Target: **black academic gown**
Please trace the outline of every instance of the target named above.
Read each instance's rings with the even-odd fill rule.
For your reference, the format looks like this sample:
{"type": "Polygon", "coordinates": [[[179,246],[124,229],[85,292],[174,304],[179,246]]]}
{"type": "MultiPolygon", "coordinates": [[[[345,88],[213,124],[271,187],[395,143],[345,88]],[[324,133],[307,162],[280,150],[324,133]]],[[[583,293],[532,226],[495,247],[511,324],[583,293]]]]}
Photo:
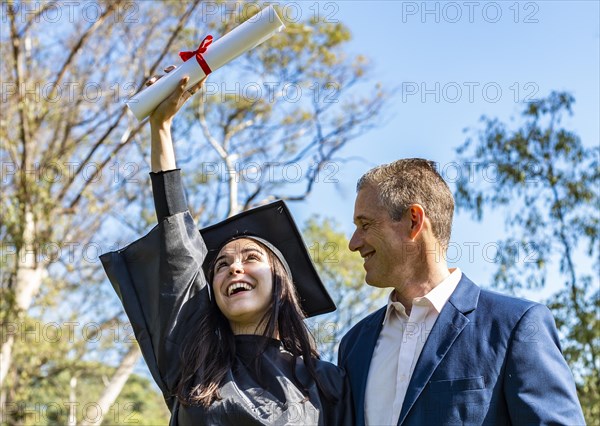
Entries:
{"type": "Polygon", "coordinates": [[[351,398],[344,371],[332,364],[322,361],[316,361],[317,374],[323,386],[340,401],[333,403],[325,399],[308,373],[300,356],[295,361],[295,375],[309,392],[307,400],[294,378],[293,356],[287,352],[280,341],[259,336],[236,336],[236,356],[232,367],[228,372],[220,389],[221,399],[206,408],[199,406],[186,407],[180,404],[174,395],[181,368],[180,351],[183,339],[193,324],[202,318],[210,303],[207,283],[201,268],[206,252],[206,247],[187,208],[178,170],[164,173],[151,174],[156,208],[159,224],[147,235],[123,249],[102,255],[101,260],[111,282],[123,304],[146,362],[153,377],[160,388],[171,413],[171,425],[348,425],[353,423],[351,398]],[[266,346],[266,350],[257,354],[257,348],[266,346]],[[256,372],[256,356],[261,368],[256,372]]]}

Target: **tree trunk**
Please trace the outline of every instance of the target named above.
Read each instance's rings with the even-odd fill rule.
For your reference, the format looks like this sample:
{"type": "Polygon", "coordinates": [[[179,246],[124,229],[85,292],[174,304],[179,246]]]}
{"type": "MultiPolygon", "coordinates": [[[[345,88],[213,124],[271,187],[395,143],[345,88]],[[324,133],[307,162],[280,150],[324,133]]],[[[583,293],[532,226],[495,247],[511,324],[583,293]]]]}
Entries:
{"type": "Polygon", "coordinates": [[[16,256],[16,272],[13,289],[14,299],[14,304],[11,309],[12,313],[9,317],[6,329],[6,338],[2,343],[2,347],[0,351],[0,388],[2,388],[7,375],[10,369],[12,360],[12,350],[15,339],[15,335],[22,326],[21,321],[22,313],[27,311],[31,305],[33,299],[37,293],[47,272],[45,264],[39,263],[36,258],[37,252],[35,245],[35,225],[32,212],[26,212],[23,236],[23,244],[16,256]]]}
{"type": "Polygon", "coordinates": [[[130,375],[133,371],[134,366],[141,356],[141,353],[136,343],[129,350],[123,358],[120,365],[108,384],[105,388],[103,393],[97,402],[98,416],[92,419],[87,419],[80,423],[80,426],[85,426],[100,425],[111,406],[116,400],[130,375]]]}
{"type": "Polygon", "coordinates": [[[70,380],[69,408],[69,414],[67,422],[67,426],[76,426],[77,419],[76,408],[76,399],[77,401],[76,395],[77,377],[73,376],[70,380]]]}

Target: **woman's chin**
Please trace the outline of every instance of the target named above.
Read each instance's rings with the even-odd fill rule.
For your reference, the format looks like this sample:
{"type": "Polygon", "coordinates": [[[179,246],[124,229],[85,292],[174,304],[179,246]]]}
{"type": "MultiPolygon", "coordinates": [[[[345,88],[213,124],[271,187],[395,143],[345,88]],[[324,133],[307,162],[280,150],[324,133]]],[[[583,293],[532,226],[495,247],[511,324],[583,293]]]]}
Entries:
{"type": "Polygon", "coordinates": [[[228,309],[222,309],[222,312],[229,321],[236,335],[237,334],[255,334],[255,330],[257,326],[262,319],[266,311],[265,309],[260,309],[256,304],[251,301],[244,301],[240,300],[226,308],[228,309]],[[244,333],[235,332],[235,330],[243,329],[247,332],[244,333]]]}

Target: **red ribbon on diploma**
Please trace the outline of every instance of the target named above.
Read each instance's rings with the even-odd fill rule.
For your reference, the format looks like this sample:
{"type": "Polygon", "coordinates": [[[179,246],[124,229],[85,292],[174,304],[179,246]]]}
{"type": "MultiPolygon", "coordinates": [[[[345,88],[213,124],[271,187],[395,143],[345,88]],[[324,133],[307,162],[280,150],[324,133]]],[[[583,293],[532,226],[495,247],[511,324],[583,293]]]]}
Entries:
{"type": "Polygon", "coordinates": [[[198,63],[206,75],[209,75],[212,71],[209,66],[203,58],[202,53],[205,53],[209,45],[212,43],[213,39],[212,35],[207,35],[201,43],[199,47],[194,51],[184,51],[179,53],[180,58],[184,61],[186,61],[192,57],[195,56],[198,63]]]}

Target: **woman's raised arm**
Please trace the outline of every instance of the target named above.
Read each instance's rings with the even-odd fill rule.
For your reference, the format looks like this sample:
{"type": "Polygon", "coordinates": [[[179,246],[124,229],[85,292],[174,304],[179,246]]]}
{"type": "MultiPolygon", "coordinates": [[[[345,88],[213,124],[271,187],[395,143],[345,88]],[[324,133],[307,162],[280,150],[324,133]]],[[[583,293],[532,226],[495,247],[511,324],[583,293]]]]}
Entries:
{"type": "MultiPolygon", "coordinates": [[[[156,108],[151,114],[149,119],[151,127],[151,169],[153,173],[176,169],[176,164],[174,150],[171,135],[171,125],[174,117],[184,103],[194,94],[200,89],[205,79],[202,80],[188,90],[185,90],[189,77],[184,77],[175,91],[156,108]]],[[[145,85],[150,85],[157,81],[159,77],[153,77],[145,85]]],[[[172,65],[166,68],[164,72],[169,72],[177,68],[172,65]]]]}

